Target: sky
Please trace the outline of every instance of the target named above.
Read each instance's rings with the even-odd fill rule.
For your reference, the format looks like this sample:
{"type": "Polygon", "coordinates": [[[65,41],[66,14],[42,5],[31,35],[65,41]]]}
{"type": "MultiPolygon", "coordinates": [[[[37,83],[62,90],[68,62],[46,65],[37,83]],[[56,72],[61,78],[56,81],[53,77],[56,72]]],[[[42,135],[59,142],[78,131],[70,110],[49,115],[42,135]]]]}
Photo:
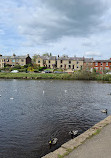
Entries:
{"type": "Polygon", "coordinates": [[[43,53],[50,52],[54,55],[61,55],[65,54],[69,56],[88,57],[92,57],[95,59],[109,59],[111,56],[111,0],[91,0],[93,1],[87,0],[0,0],[0,54],[5,55],[11,55],[14,53],[17,55],[21,55],[30,54],[32,57],[34,54],[38,54],[42,55],[43,53]]]}

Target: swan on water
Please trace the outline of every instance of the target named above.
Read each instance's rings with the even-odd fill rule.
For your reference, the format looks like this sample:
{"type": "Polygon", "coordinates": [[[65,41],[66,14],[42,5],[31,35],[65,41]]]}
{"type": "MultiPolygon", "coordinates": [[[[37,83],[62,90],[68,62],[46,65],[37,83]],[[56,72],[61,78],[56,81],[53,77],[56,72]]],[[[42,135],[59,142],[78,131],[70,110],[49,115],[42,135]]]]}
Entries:
{"type": "Polygon", "coordinates": [[[10,98],[10,100],[13,100],[15,98],[10,98]]]}

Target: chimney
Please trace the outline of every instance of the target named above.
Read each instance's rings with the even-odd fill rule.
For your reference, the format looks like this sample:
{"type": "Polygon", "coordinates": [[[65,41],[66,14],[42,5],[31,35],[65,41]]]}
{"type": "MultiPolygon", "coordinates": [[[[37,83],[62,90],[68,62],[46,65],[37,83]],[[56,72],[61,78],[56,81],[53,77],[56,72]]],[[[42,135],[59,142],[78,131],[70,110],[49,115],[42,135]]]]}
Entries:
{"type": "Polygon", "coordinates": [[[16,56],[14,52],[13,55],[14,56],[16,56]]]}

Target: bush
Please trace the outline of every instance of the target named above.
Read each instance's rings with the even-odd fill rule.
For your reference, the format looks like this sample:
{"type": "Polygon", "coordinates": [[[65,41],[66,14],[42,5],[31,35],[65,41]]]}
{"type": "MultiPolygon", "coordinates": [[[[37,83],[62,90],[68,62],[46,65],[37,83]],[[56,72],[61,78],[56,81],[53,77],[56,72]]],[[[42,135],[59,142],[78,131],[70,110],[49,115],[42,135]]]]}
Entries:
{"type": "Polygon", "coordinates": [[[15,70],[15,69],[18,70],[16,69],[21,69],[21,66],[20,65],[16,65],[12,68],[15,70]]]}
{"type": "Polygon", "coordinates": [[[47,68],[45,67],[41,67],[40,66],[39,71],[42,71],[47,68]]]}
{"type": "Polygon", "coordinates": [[[40,71],[38,69],[34,69],[35,74],[36,73],[40,71]]]}

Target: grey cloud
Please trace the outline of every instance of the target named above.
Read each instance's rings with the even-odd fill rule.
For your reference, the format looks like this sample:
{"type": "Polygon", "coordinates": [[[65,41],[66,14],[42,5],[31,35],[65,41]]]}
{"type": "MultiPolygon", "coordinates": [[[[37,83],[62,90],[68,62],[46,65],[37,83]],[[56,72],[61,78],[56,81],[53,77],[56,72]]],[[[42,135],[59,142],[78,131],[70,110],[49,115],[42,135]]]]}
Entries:
{"type": "Polygon", "coordinates": [[[107,4],[106,2],[105,4],[103,0],[95,0],[91,1],[87,0],[69,0],[71,1],[65,0],[41,0],[42,5],[39,11],[37,8],[38,0],[35,6],[34,12],[33,13],[29,15],[27,14],[28,17],[24,17],[27,19],[23,19],[22,24],[20,20],[19,22],[21,23],[23,30],[19,30],[21,34],[28,35],[33,36],[31,37],[47,42],[45,41],[51,42],[61,38],[65,36],[82,37],[84,37],[96,32],[102,22],[101,19],[102,15],[105,14],[105,13],[108,8],[107,4]]]}

